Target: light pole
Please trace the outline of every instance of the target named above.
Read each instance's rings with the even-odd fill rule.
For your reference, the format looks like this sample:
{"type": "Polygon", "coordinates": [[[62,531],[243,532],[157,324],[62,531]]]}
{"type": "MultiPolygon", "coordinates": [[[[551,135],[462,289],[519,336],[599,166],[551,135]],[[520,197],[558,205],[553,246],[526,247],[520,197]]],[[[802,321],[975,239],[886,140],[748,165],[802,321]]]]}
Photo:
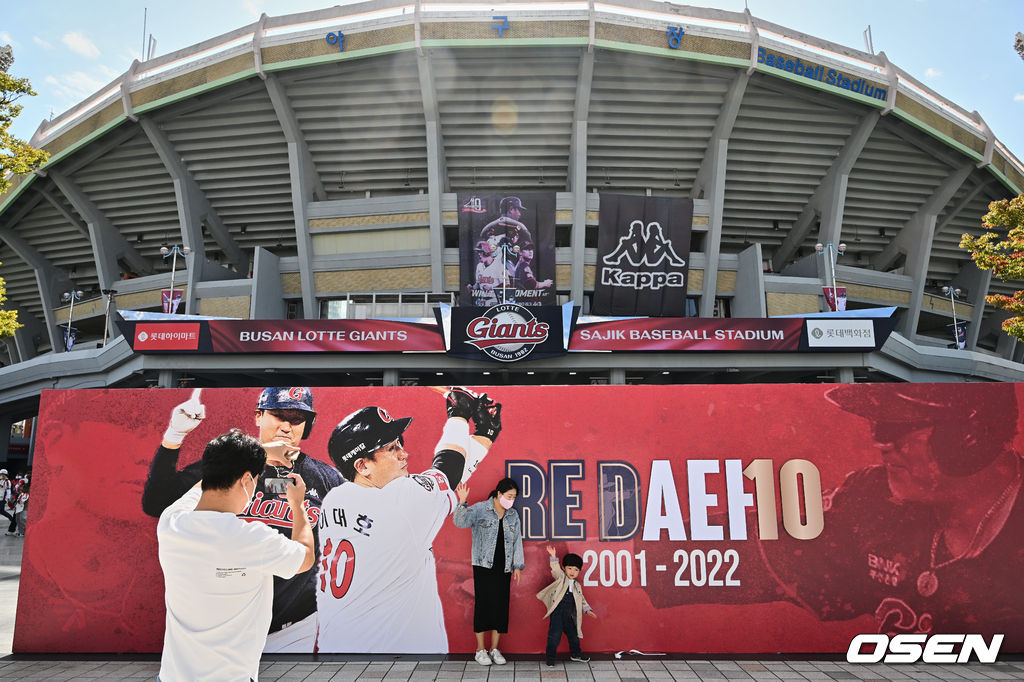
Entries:
{"type": "Polygon", "coordinates": [[[179,253],[182,255],[183,259],[191,253],[190,247],[186,246],[182,249],[176,244],[169,248],[163,245],[160,250],[161,255],[165,259],[170,255],[172,259],[171,284],[168,308],[168,312],[176,310],[174,294],[175,291],[174,278],[176,267],[176,260],[179,253]]]}
{"type": "Polygon", "coordinates": [[[62,294],[62,300],[66,302],[70,301],[70,305],[68,319],[65,342],[65,352],[70,351],[70,347],[72,343],[72,338],[71,334],[73,314],[73,308],[75,300],[81,300],[84,294],[81,290],[73,290],[62,294]]]}
{"type": "Polygon", "coordinates": [[[815,251],[819,254],[823,254],[827,252],[827,259],[826,278],[831,270],[831,275],[832,293],[835,309],[838,310],[838,295],[836,283],[836,263],[839,256],[844,255],[847,248],[846,243],[840,243],[837,248],[832,242],[825,244],[819,242],[815,246],[815,251]]]}
{"type": "Polygon", "coordinates": [[[115,289],[102,289],[101,291],[106,297],[104,328],[103,346],[105,346],[108,338],[109,322],[109,312],[113,296],[117,293],[115,289]]]}
{"type": "Polygon", "coordinates": [[[957,349],[962,349],[966,346],[960,344],[959,333],[959,327],[956,314],[955,304],[955,300],[961,296],[962,290],[958,288],[954,288],[950,286],[943,286],[941,289],[942,293],[949,296],[951,303],[953,322],[953,332],[954,344],[957,349]]]}

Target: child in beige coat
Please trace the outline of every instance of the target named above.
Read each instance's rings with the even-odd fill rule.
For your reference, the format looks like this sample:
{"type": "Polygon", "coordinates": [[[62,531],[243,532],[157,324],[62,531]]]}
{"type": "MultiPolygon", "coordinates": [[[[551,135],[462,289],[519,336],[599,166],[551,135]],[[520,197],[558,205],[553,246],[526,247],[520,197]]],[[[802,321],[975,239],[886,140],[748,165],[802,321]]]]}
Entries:
{"type": "Polygon", "coordinates": [[[554,581],[537,594],[537,598],[541,600],[547,609],[544,617],[550,619],[546,651],[546,663],[548,667],[554,666],[557,648],[564,632],[570,647],[570,661],[587,662],[591,659],[582,653],[579,640],[583,637],[581,623],[582,614],[586,613],[593,617],[597,616],[584,597],[581,587],[577,579],[583,563],[579,555],[572,553],[567,554],[563,559],[564,569],[559,564],[554,547],[548,545],[547,550],[550,556],[550,567],[554,581]]]}

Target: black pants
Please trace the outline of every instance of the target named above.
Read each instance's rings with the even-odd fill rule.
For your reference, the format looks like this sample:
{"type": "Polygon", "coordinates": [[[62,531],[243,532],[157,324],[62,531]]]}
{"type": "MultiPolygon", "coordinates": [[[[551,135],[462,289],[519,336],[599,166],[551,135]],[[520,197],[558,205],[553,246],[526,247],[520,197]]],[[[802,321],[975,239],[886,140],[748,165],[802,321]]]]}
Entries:
{"type": "Polygon", "coordinates": [[[577,631],[576,616],[574,610],[567,604],[563,602],[552,612],[549,618],[549,627],[546,651],[546,663],[554,663],[556,659],[556,652],[564,632],[570,647],[570,656],[578,657],[582,654],[577,631]]]}
{"type": "MultiPolygon", "coordinates": [[[[16,528],[16,518],[12,510],[10,513],[6,508],[0,508],[0,515],[8,518],[10,522],[8,529],[8,532],[15,532],[16,528]]],[[[0,505],[6,506],[0,501],[0,505]]]]}

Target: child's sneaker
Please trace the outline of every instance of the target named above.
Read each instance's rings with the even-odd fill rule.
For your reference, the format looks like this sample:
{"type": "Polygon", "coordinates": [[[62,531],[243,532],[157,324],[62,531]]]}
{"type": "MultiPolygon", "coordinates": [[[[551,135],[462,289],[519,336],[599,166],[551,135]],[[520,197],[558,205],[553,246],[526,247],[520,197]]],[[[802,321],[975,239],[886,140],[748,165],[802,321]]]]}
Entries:
{"type": "Polygon", "coordinates": [[[490,657],[495,665],[505,665],[507,662],[501,653],[497,648],[493,648],[490,652],[490,657]]]}
{"type": "Polygon", "coordinates": [[[574,662],[590,662],[590,657],[586,655],[581,653],[580,655],[576,656],[570,656],[570,660],[574,662]]]}
{"type": "Polygon", "coordinates": [[[475,655],[475,661],[479,664],[483,666],[490,666],[492,663],[492,661],[486,650],[478,650],[475,655]]]}

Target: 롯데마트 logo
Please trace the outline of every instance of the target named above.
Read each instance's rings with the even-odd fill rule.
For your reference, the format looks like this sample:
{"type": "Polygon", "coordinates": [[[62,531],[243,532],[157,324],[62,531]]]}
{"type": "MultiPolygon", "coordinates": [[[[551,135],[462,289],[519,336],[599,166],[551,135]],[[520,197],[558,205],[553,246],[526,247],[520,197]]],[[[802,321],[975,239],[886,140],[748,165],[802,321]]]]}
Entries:
{"type": "Polygon", "coordinates": [[[169,350],[197,350],[199,345],[200,331],[200,324],[196,322],[188,323],[161,323],[140,323],[136,325],[133,347],[134,351],[169,350]]]}
{"type": "Polygon", "coordinates": [[[533,351],[536,345],[547,340],[550,329],[550,324],[538,320],[527,308],[511,303],[492,306],[480,316],[470,320],[466,327],[467,343],[476,347],[492,358],[504,362],[510,362],[523,359],[533,351]]]}

